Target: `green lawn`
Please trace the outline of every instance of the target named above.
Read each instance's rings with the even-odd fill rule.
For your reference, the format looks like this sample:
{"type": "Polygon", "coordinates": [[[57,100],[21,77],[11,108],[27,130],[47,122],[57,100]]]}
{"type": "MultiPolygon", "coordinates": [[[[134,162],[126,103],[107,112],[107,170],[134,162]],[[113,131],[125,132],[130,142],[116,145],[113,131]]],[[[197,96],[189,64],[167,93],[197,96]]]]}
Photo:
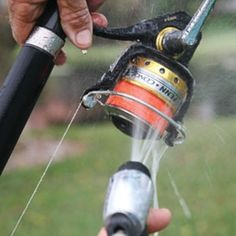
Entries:
{"type": "MultiPolygon", "coordinates": [[[[209,123],[200,121],[187,121],[188,138],[184,144],[168,150],[165,159],[162,160],[158,183],[159,187],[159,198],[161,207],[169,207],[173,213],[172,223],[161,235],[169,236],[178,235],[184,236],[199,235],[217,236],[230,235],[236,235],[236,206],[235,202],[236,190],[236,160],[235,156],[236,150],[235,142],[236,138],[236,119],[228,118],[215,121],[209,123]],[[186,200],[192,215],[190,219],[186,218],[175,195],[168,176],[168,171],[173,177],[180,193],[186,200]]],[[[72,127],[66,139],[76,140],[86,149],[79,155],[53,165],[46,176],[44,181],[23,220],[16,234],[20,236],[30,235],[35,236],[54,236],[96,235],[102,223],[102,209],[104,196],[109,176],[114,172],[119,165],[129,158],[130,148],[130,139],[119,132],[110,124],[101,124],[96,125],[72,127]]],[[[4,236],[9,234],[42,172],[44,167],[35,167],[33,168],[7,173],[1,177],[0,184],[0,235],[4,236]]],[[[63,132],[64,128],[54,128],[30,133],[32,139],[49,138],[59,138],[63,132]]]]}

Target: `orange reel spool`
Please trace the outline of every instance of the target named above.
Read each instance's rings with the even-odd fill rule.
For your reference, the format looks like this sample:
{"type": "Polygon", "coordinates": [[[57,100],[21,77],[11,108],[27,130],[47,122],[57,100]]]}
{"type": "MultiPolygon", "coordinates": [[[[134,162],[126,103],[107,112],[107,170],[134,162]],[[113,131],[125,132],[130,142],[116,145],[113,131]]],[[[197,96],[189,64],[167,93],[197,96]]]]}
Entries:
{"type": "Polygon", "coordinates": [[[114,124],[123,132],[137,138],[146,138],[154,132],[158,132],[158,137],[162,136],[169,125],[168,121],[155,111],[155,109],[172,119],[183,103],[187,95],[187,86],[184,80],[183,80],[177,75],[169,69],[161,64],[152,60],[146,58],[138,57],[130,62],[126,70],[114,87],[113,92],[108,98],[106,102],[106,109],[114,124]]]}

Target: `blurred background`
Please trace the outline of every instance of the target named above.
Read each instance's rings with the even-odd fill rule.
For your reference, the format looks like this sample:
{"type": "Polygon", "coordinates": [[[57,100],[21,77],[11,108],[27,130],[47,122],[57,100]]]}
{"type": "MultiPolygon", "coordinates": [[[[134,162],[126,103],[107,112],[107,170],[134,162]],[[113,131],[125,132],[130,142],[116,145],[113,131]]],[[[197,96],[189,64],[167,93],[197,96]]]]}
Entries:
{"type": "MultiPolygon", "coordinates": [[[[170,208],[173,213],[172,224],[161,235],[179,235],[183,236],[200,235],[236,235],[236,206],[235,202],[236,190],[235,158],[236,150],[236,25],[236,0],[226,0],[218,2],[203,30],[203,38],[190,64],[190,69],[196,81],[193,102],[185,120],[187,131],[187,139],[184,144],[168,150],[162,162],[158,178],[158,191],[160,206],[170,208]],[[187,204],[188,213],[184,211],[178,199],[179,194],[187,204]]],[[[102,224],[102,207],[108,179],[121,163],[129,159],[131,142],[130,138],[121,133],[111,124],[103,111],[99,107],[90,111],[81,110],[45,179],[40,189],[15,235],[95,235],[102,224]]],[[[95,37],[93,46],[85,56],[68,41],[65,47],[68,59],[64,66],[56,67],[21,137],[4,174],[0,180],[0,235],[9,235],[36,184],[45,165],[60,139],[79,102],[84,89],[95,83],[125,48],[129,47],[129,43],[100,39],[95,37]]],[[[201,1],[175,0],[142,0],[113,1],[107,0],[101,10],[108,18],[110,26],[126,26],[148,18],[180,10],[184,10],[193,15],[201,1]]],[[[2,0],[0,4],[0,77],[2,82],[15,58],[19,49],[12,38],[6,8],[6,1],[2,0]]]]}

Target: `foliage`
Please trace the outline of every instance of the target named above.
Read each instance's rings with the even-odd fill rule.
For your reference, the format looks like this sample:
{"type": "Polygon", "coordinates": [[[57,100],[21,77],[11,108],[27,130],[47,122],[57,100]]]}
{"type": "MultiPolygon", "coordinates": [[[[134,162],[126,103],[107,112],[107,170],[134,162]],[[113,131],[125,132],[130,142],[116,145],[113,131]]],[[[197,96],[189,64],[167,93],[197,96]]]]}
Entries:
{"type": "MultiPolygon", "coordinates": [[[[188,129],[188,138],[184,144],[168,150],[165,158],[162,162],[158,179],[158,187],[160,207],[169,207],[173,213],[173,219],[171,224],[161,235],[172,235],[190,236],[207,235],[211,236],[236,235],[235,216],[236,218],[235,199],[236,190],[235,185],[236,178],[235,169],[236,161],[235,157],[236,149],[234,142],[236,138],[235,118],[217,120],[207,123],[196,121],[190,121],[185,125],[188,129]],[[192,214],[191,218],[186,218],[175,195],[168,176],[168,172],[173,176],[180,193],[185,199],[192,214]]],[[[102,206],[109,176],[117,169],[119,165],[129,158],[130,139],[118,131],[111,125],[103,124],[104,125],[75,126],[70,130],[67,139],[76,141],[85,147],[85,151],[75,156],[53,165],[46,176],[45,180],[23,220],[16,235],[42,235],[46,236],[57,235],[96,235],[102,223],[102,206]]],[[[1,177],[0,212],[0,235],[8,235],[36,184],[44,167],[36,167],[29,169],[7,173],[1,177]]],[[[55,127],[48,129],[31,133],[31,139],[49,138],[59,138],[65,129],[55,127]]]]}

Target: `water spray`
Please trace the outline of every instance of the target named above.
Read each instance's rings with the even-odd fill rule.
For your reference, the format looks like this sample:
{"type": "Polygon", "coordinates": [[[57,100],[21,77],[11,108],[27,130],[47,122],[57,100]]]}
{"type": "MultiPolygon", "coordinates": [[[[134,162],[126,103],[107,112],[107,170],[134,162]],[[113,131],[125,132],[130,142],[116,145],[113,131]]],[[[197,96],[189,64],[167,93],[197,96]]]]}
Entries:
{"type": "MultiPolygon", "coordinates": [[[[88,109],[93,108],[97,103],[102,106],[115,126],[124,133],[134,138],[146,140],[153,137],[164,140],[169,147],[184,141],[185,135],[183,124],[183,119],[189,107],[193,94],[194,80],[188,68],[188,64],[201,40],[201,29],[214,5],[217,0],[204,0],[193,17],[184,12],[179,12],[158,17],[154,19],[144,21],[125,28],[103,28],[95,27],[94,31],[95,35],[110,39],[135,41],[119,58],[109,69],[95,85],[85,91],[82,100],[83,106],[88,109]]],[[[128,162],[119,169],[111,178],[104,207],[104,224],[109,236],[143,236],[148,234],[145,228],[148,211],[154,191],[152,178],[147,167],[139,162],[128,162]]]]}

